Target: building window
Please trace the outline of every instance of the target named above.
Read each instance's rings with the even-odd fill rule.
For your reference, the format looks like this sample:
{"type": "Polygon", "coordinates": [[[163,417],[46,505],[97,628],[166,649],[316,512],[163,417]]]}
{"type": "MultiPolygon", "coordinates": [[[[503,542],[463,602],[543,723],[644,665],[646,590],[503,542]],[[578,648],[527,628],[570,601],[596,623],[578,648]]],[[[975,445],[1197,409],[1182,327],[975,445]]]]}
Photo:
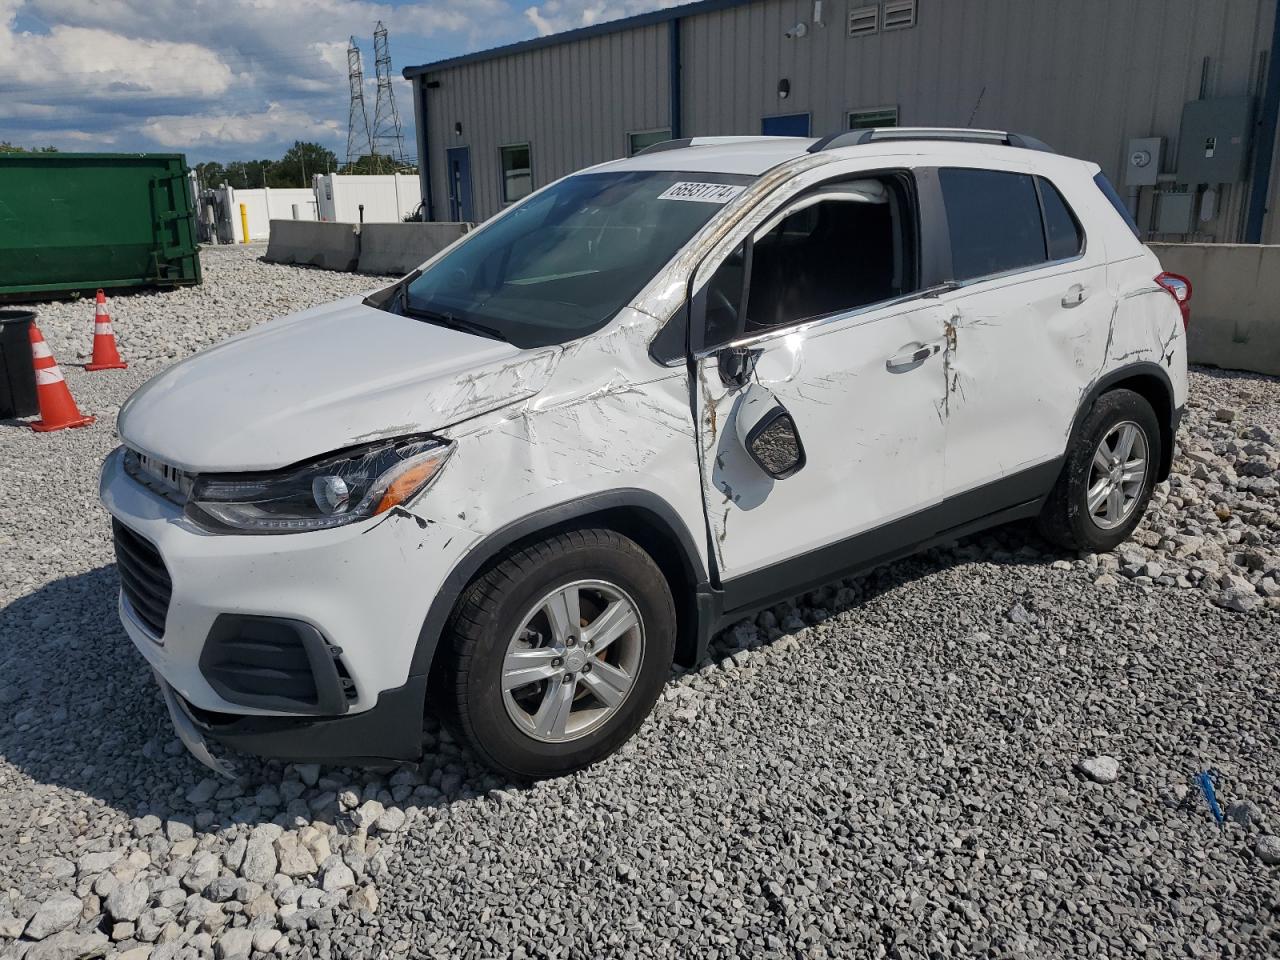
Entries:
{"type": "Polygon", "coordinates": [[[895,107],[853,111],[849,113],[849,129],[854,130],[893,127],[898,126],[898,108],[895,107]]]}
{"type": "Polygon", "coordinates": [[[501,159],[503,182],[503,200],[507,203],[515,202],[529,195],[532,191],[531,158],[530,148],[528,144],[501,147],[501,159]]]}
{"type": "Polygon", "coordinates": [[[671,132],[669,128],[649,131],[628,133],[628,156],[634,156],[650,146],[667,141],[671,139],[671,132]]]}

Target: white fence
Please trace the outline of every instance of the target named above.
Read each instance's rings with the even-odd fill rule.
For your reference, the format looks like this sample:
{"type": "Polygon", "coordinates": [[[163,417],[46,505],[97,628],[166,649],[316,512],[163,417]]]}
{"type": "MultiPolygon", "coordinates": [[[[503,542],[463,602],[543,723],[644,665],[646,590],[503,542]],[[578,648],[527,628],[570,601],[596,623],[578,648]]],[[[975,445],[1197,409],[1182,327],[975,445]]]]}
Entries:
{"type": "Polygon", "coordinates": [[[401,222],[416,211],[421,202],[421,187],[418,175],[350,175],[326,174],[315,175],[313,179],[320,220],[353,223],[386,223],[401,222]],[[363,204],[363,216],[360,208],[363,204]]]}
{"type": "Polygon", "coordinates": [[[328,174],[314,176],[312,188],[273,188],[237,189],[224,185],[212,189],[212,203],[201,205],[212,221],[210,231],[219,243],[244,243],[245,239],[240,209],[243,204],[248,224],[248,240],[269,240],[271,220],[328,221],[355,223],[398,223],[415,213],[421,202],[420,183],[416,175],[389,175],[367,176],[328,174]]]}

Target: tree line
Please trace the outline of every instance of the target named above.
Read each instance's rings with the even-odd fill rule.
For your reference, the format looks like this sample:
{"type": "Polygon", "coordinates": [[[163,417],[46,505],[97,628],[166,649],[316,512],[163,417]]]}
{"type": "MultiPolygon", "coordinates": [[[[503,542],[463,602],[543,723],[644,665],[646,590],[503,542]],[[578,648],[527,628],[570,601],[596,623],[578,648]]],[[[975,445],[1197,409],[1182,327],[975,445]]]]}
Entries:
{"type": "Polygon", "coordinates": [[[379,155],[366,155],[350,163],[340,163],[334,152],[317,143],[297,141],[279,160],[256,160],[200,163],[195,166],[196,175],[203,187],[212,188],[226,184],[236,189],[310,187],[312,175],[329,173],[362,174],[416,173],[416,167],[395,163],[391,158],[379,155]]]}

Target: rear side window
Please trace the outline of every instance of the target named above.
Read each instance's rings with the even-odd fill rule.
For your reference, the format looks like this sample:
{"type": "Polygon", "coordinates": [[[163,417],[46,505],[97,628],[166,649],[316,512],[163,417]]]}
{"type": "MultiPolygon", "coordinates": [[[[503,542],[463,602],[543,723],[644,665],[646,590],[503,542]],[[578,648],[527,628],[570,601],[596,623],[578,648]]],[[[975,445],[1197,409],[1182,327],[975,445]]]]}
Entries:
{"type": "Polygon", "coordinates": [[[1040,191],[1049,261],[1070,259],[1078,256],[1083,250],[1083,231],[1063,196],[1051,182],[1041,177],[1036,177],[1037,185],[1040,191]]]}
{"type": "Polygon", "coordinates": [[[1141,236],[1137,225],[1131,213],[1107,177],[1100,172],[1094,178],[1094,182],[1139,241],[1141,236]]]}
{"type": "Polygon", "coordinates": [[[1031,176],[1017,173],[976,169],[945,168],[938,171],[949,227],[954,279],[962,281],[998,274],[1039,264],[1046,260],[1045,237],[1035,183],[1031,176]]]}

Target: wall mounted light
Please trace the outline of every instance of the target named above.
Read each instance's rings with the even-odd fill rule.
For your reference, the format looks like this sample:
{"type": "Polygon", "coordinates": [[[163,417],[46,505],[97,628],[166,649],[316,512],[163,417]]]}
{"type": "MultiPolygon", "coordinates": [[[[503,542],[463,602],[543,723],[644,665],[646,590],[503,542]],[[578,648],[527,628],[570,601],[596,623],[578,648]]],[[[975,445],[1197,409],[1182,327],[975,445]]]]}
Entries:
{"type": "Polygon", "coordinates": [[[777,95],[780,100],[784,100],[788,98],[790,94],[790,82],[788,78],[784,78],[779,81],[777,89],[777,95]]]}
{"type": "Polygon", "coordinates": [[[454,129],[455,135],[461,136],[463,132],[463,124],[459,121],[455,122],[454,129]]]}

